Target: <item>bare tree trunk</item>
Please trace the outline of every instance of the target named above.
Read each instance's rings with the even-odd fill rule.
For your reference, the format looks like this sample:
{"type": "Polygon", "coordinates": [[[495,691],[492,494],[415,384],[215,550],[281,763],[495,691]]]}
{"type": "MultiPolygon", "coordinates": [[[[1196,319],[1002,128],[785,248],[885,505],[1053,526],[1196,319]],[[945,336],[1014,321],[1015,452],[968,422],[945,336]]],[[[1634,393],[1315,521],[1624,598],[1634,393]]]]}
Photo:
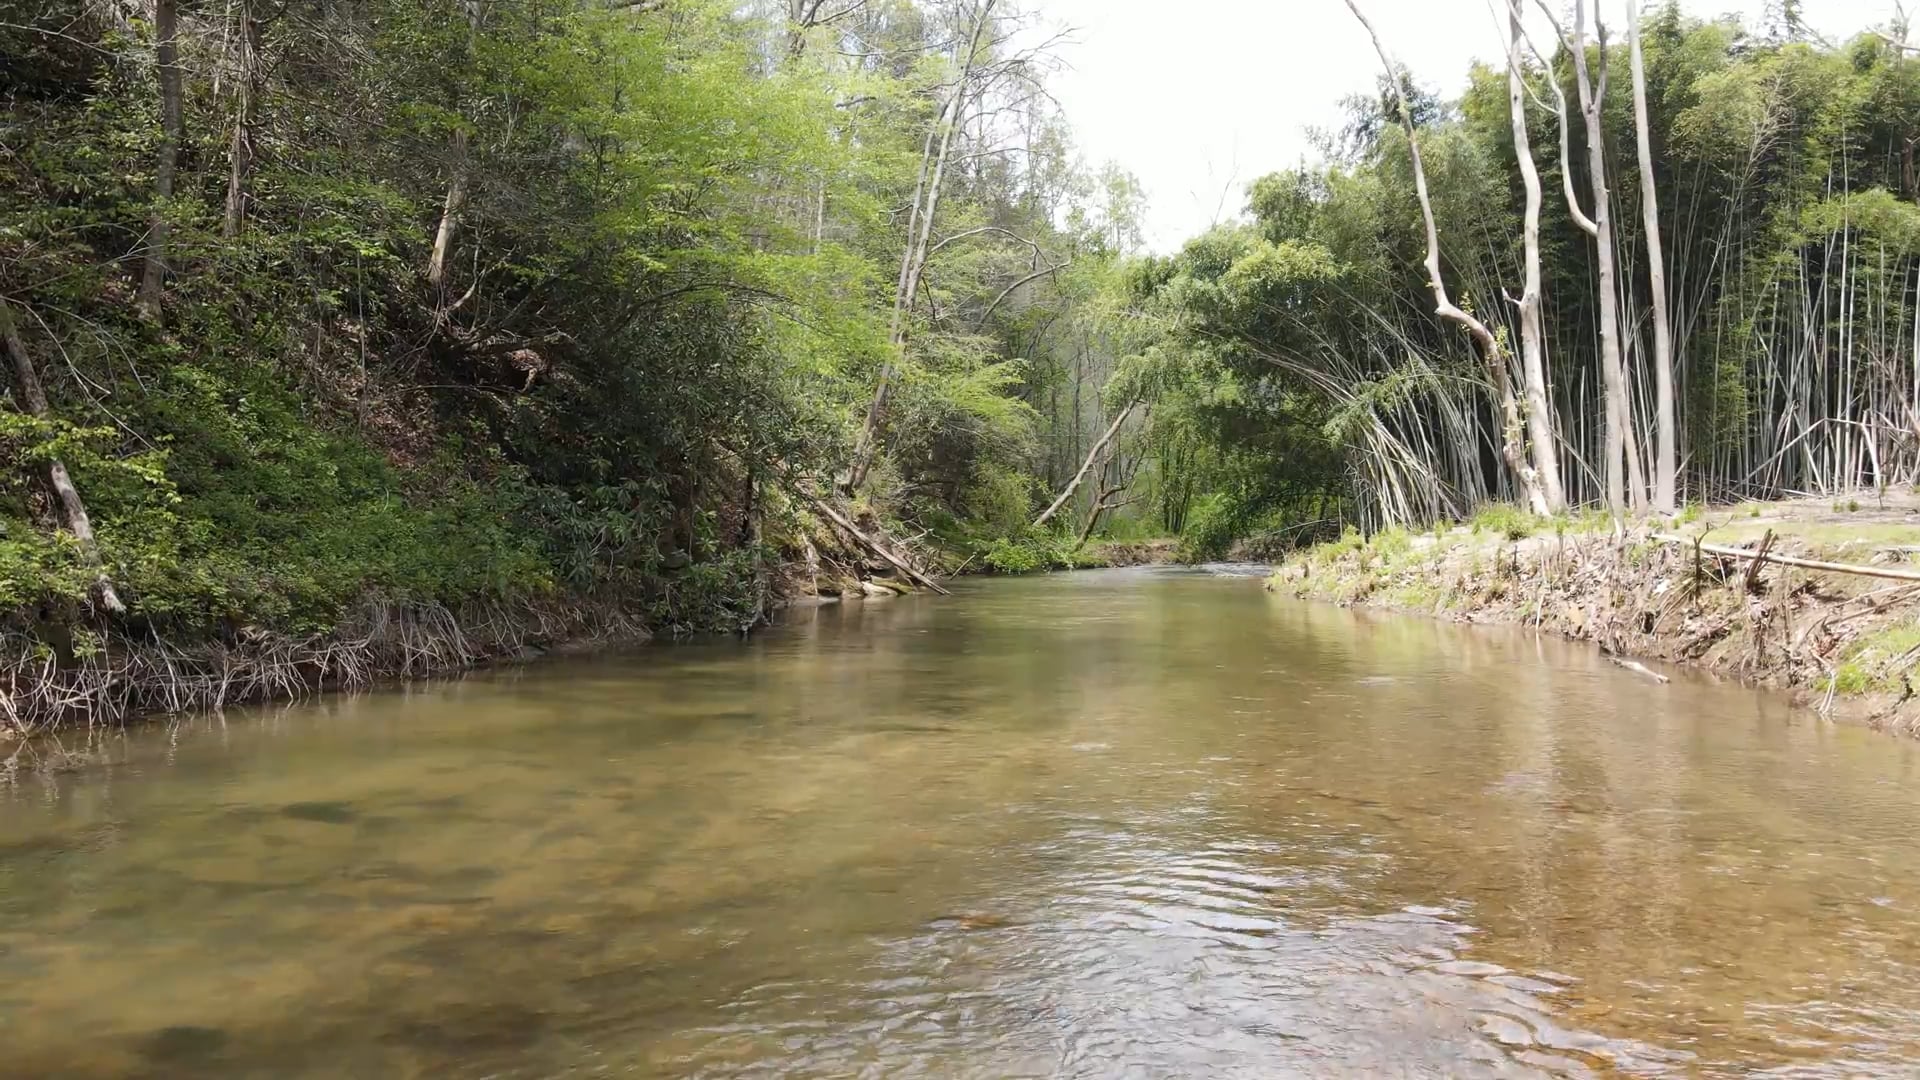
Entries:
{"type": "MultiPolygon", "coordinates": [[[[437,229],[427,269],[427,282],[438,292],[444,286],[447,263],[451,256],[454,234],[466,200],[469,168],[469,139],[464,124],[455,130],[452,137],[454,170],[443,205],[443,210],[437,229]]],[[[481,19],[481,0],[467,0],[466,7],[469,31],[468,54],[472,56],[478,36],[481,19]]]]}
{"type": "Polygon", "coordinates": [[[1092,470],[1097,459],[1117,435],[1123,423],[1132,413],[1135,403],[1129,403],[1115,418],[1100,439],[1089,452],[1079,470],[1056,499],[1033,523],[1035,527],[1043,526],[1057,514],[1070,500],[1092,470]]]}
{"type": "Polygon", "coordinates": [[[1116,503],[1109,500],[1128,492],[1144,459],[1138,456],[1129,461],[1121,457],[1119,467],[1115,469],[1115,455],[1109,453],[1101,468],[1102,486],[1090,509],[1088,516],[1076,539],[1074,551],[1084,547],[1098,526],[1104,515],[1125,505],[1126,501],[1116,503]],[[1112,478],[1108,479],[1109,470],[1113,471],[1112,478]]]}
{"type": "Polygon", "coordinates": [[[1677,462],[1674,391],[1672,373],[1672,344],[1664,260],[1650,138],[1650,123],[1638,9],[1636,0],[1627,0],[1634,102],[1644,218],[1654,320],[1656,420],[1657,427],[1653,509],[1666,514],[1676,510],[1677,462]]]}
{"type": "Polygon", "coordinates": [[[1532,153],[1526,120],[1521,47],[1523,36],[1520,0],[1509,0],[1509,97],[1516,156],[1525,189],[1524,243],[1525,285],[1519,303],[1523,366],[1528,417],[1528,432],[1533,465],[1548,513],[1558,513],[1567,507],[1560,470],[1555,420],[1548,392],[1545,372],[1540,227],[1543,199],[1542,185],[1532,153]]]}
{"type": "Polygon", "coordinates": [[[984,0],[977,11],[960,76],[937,121],[937,147],[930,160],[927,151],[935,146],[934,131],[930,131],[923,154],[913,209],[910,213],[907,239],[890,322],[889,343],[893,356],[883,364],[855,449],[846,484],[849,493],[863,485],[869,470],[890,392],[895,358],[904,358],[910,331],[910,315],[928,254],[931,233],[954,132],[958,128],[973,70],[996,0],[984,0]]]}
{"type": "Polygon", "coordinates": [[[181,79],[177,51],[177,0],[154,0],[155,57],[161,98],[162,129],[154,185],[155,205],[150,220],[142,277],[136,294],[135,310],[143,320],[157,323],[161,320],[170,226],[169,217],[184,129],[181,79]]]}
{"type": "MultiPolygon", "coordinates": [[[[1604,59],[1598,87],[1590,76],[1586,56],[1584,0],[1574,0],[1575,23],[1572,39],[1566,43],[1573,60],[1587,138],[1589,181],[1594,203],[1591,234],[1595,237],[1599,277],[1598,292],[1606,423],[1604,442],[1606,496],[1609,509],[1617,515],[1628,507],[1628,487],[1623,469],[1626,463],[1626,430],[1630,422],[1630,403],[1627,398],[1621,352],[1614,236],[1611,221],[1611,198],[1606,176],[1604,133],[1602,111],[1606,87],[1604,59]]],[[[1635,491],[1635,504],[1644,500],[1644,492],[1635,491]]]]}
{"type": "Polygon", "coordinates": [[[258,70],[260,46],[260,26],[253,9],[253,0],[240,0],[238,47],[239,62],[238,99],[234,129],[230,150],[230,166],[223,218],[222,235],[228,239],[238,238],[244,230],[245,218],[246,183],[254,160],[253,128],[258,90],[258,70]]]}
{"type": "MultiPolygon", "coordinates": [[[[63,462],[57,457],[48,460],[48,480],[61,505],[67,528],[78,544],[82,558],[95,572],[95,595],[102,607],[115,614],[124,614],[126,610],[101,562],[95,536],[84,503],[63,462]]],[[[44,418],[50,414],[49,403],[6,300],[0,297],[0,339],[10,359],[22,406],[31,415],[44,418]]]]}
{"type": "Polygon", "coordinates": [[[453,148],[455,159],[455,171],[448,187],[427,270],[427,282],[437,290],[444,286],[447,261],[451,254],[453,237],[466,195],[468,137],[464,129],[454,131],[453,148]]]}
{"type": "MultiPolygon", "coordinates": [[[[1481,320],[1455,305],[1450,299],[1443,281],[1438,235],[1417,135],[1404,101],[1397,110],[1409,149],[1418,201],[1422,210],[1427,242],[1426,264],[1437,315],[1466,329],[1486,368],[1498,400],[1502,418],[1501,452],[1520,495],[1535,513],[1547,513],[1547,503],[1534,470],[1529,464],[1522,448],[1522,427],[1505,356],[1495,335],[1481,320]]],[[[1348,7],[1369,33],[1390,82],[1397,88],[1399,71],[1376,31],[1355,0],[1346,0],[1348,7]]]]}

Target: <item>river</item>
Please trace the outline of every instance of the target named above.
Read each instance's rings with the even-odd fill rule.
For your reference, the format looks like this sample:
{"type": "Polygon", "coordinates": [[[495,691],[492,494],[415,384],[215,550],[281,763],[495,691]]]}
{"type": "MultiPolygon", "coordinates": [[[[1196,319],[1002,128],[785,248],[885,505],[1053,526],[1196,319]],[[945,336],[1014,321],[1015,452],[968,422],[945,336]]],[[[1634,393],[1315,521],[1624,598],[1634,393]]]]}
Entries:
{"type": "Polygon", "coordinates": [[[1686,677],[1660,686],[1556,641],[1286,601],[1245,579],[1163,569],[962,582],[953,598],[917,597],[801,612],[754,640],[653,647],[138,731],[110,743],[105,762],[0,787],[0,1069],[9,1077],[1083,1076],[1875,1075],[1920,1073],[1920,746],[1791,712],[1775,697],[1686,677]]]}

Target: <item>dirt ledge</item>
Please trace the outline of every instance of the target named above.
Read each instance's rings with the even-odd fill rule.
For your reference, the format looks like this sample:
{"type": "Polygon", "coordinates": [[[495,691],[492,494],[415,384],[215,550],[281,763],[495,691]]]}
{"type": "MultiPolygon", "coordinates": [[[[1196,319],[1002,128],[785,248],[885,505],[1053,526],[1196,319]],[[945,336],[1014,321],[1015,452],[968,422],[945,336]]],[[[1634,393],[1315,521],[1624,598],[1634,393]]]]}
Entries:
{"type": "Polygon", "coordinates": [[[1660,538],[1682,532],[1722,546],[1757,549],[1768,531],[1774,534],[1772,553],[1882,567],[1912,562],[1920,539],[1920,510],[1906,505],[1851,512],[1838,524],[1812,508],[1776,505],[1759,514],[1749,507],[1729,508],[1677,528],[1672,522],[1646,522],[1620,533],[1583,531],[1569,522],[1537,522],[1534,535],[1457,529],[1429,536],[1390,531],[1361,542],[1356,536],[1309,550],[1277,568],[1267,587],[1302,597],[1421,614],[1464,622],[1525,626],[1594,644],[1614,656],[1689,666],[1750,684],[1781,689],[1827,716],[1920,737],[1920,699],[1914,686],[1920,658],[1920,583],[1810,570],[1766,562],[1752,575],[1753,560],[1700,551],[1691,543],[1660,538]]]}

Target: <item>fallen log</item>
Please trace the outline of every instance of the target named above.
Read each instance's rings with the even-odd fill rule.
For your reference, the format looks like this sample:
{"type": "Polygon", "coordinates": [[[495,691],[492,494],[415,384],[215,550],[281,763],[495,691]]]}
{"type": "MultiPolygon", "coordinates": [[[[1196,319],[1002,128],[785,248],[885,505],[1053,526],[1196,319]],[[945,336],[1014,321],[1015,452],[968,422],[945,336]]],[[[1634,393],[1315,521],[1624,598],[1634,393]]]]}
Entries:
{"type": "Polygon", "coordinates": [[[852,521],[821,499],[795,485],[792,489],[815,510],[867,550],[879,557],[911,580],[940,595],[950,595],[948,590],[889,550],[881,543],[858,528],[852,521]]]}
{"type": "Polygon", "coordinates": [[[1902,570],[1886,567],[1844,563],[1835,563],[1789,556],[1766,550],[1770,545],[1757,550],[1702,543],[1697,538],[1670,534],[1655,534],[1653,538],[1661,542],[1696,546],[1700,551],[1725,557],[1759,560],[1806,569],[1920,583],[1920,571],[1902,570]]]}

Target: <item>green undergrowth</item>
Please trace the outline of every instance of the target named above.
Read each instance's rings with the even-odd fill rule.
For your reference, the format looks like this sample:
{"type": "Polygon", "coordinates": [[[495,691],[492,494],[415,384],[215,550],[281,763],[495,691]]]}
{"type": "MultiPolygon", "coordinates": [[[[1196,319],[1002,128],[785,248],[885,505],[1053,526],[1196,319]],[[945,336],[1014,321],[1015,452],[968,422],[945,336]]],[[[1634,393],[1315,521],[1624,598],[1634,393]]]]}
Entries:
{"type": "Polygon", "coordinates": [[[1920,660],[1920,619],[1909,619],[1858,639],[1844,649],[1832,673],[1819,688],[1846,694],[1882,693],[1911,693],[1915,663],[1920,660]]]}

